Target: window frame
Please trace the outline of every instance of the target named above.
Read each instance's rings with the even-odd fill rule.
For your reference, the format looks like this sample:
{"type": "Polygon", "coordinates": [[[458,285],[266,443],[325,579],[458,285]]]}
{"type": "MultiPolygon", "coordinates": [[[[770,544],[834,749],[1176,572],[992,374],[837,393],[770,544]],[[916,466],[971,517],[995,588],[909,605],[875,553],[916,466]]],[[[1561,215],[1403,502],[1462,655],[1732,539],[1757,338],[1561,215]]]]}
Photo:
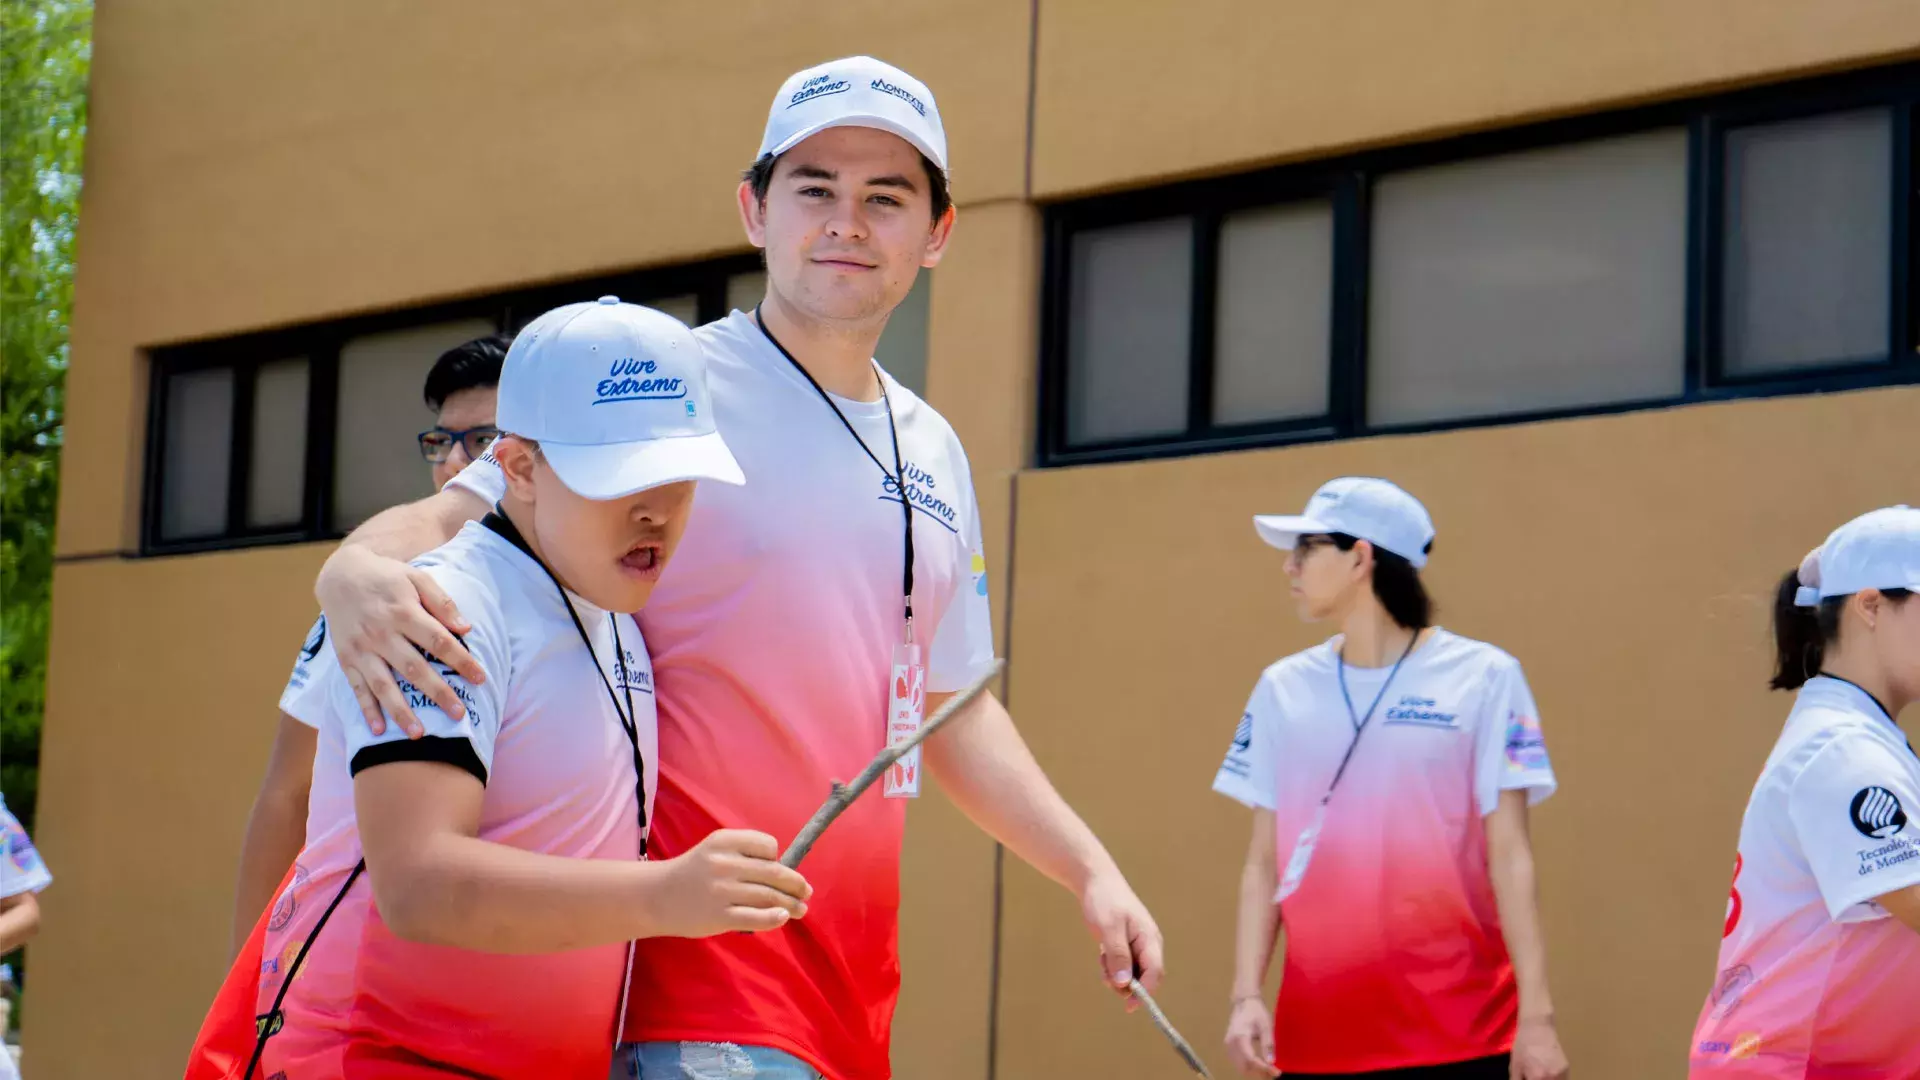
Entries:
{"type": "Polygon", "coordinates": [[[1130,460],[1381,435],[1496,426],[1746,398],[1847,390],[1920,382],[1916,327],[1920,280],[1912,264],[1920,244],[1913,153],[1920,102],[1920,61],[1506,128],[1050,204],[1044,208],[1037,463],[1042,467],[1130,460]],[[1373,424],[1366,420],[1372,187],[1386,175],[1470,160],[1660,130],[1684,128],[1688,145],[1683,390],[1681,395],[1398,424],[1373,424]],[[1729,129],[1876,108],[1892,109],[1891,262],[1886,355],[1857,363],[1735,375],[1723,372],[1722,313],[1726,137],[1729,129]],[[1177,434],[1070,444],[1067,437],[1072,243],[1083,230],[1187,215],[1194,221],[1188,372],[1188,429],[1177,434]],[[1231,212],[1322,199],[1332,201],[1329,410],[1317,417],[1226,425],[1212,423],[1220,226],[1231,212]]]}
{"type": "Polygon", "coordinates": [[[149,376],[139,555],[153,556],[337,540],[345,534],[332,517],[340,354],[345,345],[361,336],[465,319],[491,320],[497,332],[521,325],[540,313],[563,304],[613,294],[640,304],[686,295],[695,296],[700,325],[727,315],[727,282],[735,276],[765,269],[760,255],[756,253],[553,283],[462,299],[224,337],[167,344],[146,349],[149,376]],[[225,528],[218,534],[168,539],[162,533],[169,384],[176,375],[223,367],[235,372],[225,528]],[[246,522],[255,418],[254,389],[259,369],[267,363],[303,356],[308,364],[307,424],[301,521],[295,526],[249,527],[246,522]]]}

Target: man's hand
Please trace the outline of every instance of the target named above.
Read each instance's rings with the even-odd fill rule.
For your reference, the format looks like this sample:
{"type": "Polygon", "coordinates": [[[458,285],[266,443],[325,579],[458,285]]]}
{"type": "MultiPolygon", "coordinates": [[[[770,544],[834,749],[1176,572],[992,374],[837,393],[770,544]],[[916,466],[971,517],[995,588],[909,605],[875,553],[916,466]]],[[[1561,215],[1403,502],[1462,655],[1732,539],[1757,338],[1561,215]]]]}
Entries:
{"type": "Polygon", "coordinates": [[[1282,1075],[1272,1064],[1275,1054],[1272,1016],[1263,999],[1256,997],[1240,997],[1233,1006],[1225,1038],[1229,1061],[1244,1074],[1250,1076],[1272,1078],[1282,1075]]]}
{"type": "MultiPolygon", "coordinates": [[[[1097,837],[1063,800],[1034,759],[1003,705],[990,693],[977,696],[938,736],[925,743],[925,761],[929,772],[952,802],[992,837],[1043,874],[1077,894],[1085,922],[1100,945],[1101,980],[1126,999],[1129,1012],[1138,1005],[1127,984],[1135,974],[1150,994],[1162,979],[1162,934],[1097,837]]],[[[950,695],[928,694],[927,708],[935,711],[950,695]]]]}
{"type": "Polygon", "coordinates": [[[1129,995],[1129,981],[1136,976],[1149,993],[1157,989],[1163,975],[1163,943],[1160,931],[1148,911],[1116,869],[1091,879],[1081,896],[1082,914],[1089,929],[1100,944],[1100,961],[1103,980],[1117,993],[1128,998],[1129,1012],[1137,1005],[1129,995]]]}
{"type": "Polygon", "coordinates": [[[1551,1019],[1523,1019],[1519,1023],[1511,1056],[1510,1080],[1566,1080],[1569,1074],[1569,1066],[1551,1019]]]}
{"type": "Polygon", "coordinates": [[[397,680],[404,679],[454,719],[464,716],[464,704],[427,661],[428,654],[452,668],[472,684],[483,682],[486,674],[455,636],[470,629],[451,600],[426,571],[349,544],[329,556],[316,584],[316,595],[325,614],[335,653],[370,729],[376,735],[384,733],[389,716],[413,738],[422,737],[425,729],[409,707],[397,680]]]}

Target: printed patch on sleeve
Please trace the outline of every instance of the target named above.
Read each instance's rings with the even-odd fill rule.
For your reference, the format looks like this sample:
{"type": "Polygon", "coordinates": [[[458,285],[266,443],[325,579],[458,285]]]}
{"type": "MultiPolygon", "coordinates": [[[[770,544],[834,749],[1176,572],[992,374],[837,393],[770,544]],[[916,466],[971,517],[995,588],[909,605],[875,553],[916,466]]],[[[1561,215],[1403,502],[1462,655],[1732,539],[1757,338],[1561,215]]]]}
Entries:
{"type": "Polygon", "coordinates": [[[1860,790],[1853,798],[1848,809],[1851,822],[1858,832],[1871,839],[1886,840],[1901,832],[1908,822],[1908,817],[1897,796],[1885,787],[1873,786],[1860,790]]]}
{"type": "Polygon", "coordinates": [[[1510,713],[1504,748],[1509,770],[1517,772],[1541,770],[1549,767],[1549,759],[1538,719],[1517,713],[1510,713]]]}
{"type": "Polygon", "coordinates": [[[1252,739],[1252,713],[1243,713],[1236,728],[1232,744],[1222,766],[1222,772],[1241,779],[1247,779],[1251,772],[1250,752],[1252,739]]]}

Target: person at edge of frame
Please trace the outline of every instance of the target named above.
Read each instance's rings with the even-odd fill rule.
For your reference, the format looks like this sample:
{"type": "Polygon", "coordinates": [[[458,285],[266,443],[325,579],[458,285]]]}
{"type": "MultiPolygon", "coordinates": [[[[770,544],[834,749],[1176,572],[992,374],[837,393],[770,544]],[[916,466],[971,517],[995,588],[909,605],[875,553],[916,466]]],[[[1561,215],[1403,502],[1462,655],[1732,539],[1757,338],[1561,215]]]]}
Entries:
{"type": "MultiPolygon", "coordinates": [[[[21,823],[6,806],[4,795],[0,793],[0,957],[10,954],[36,937],[42,924],[39,896],[52,882],[52,876],[21,823]]],[[[11,1000],[0,1013],[0,1080],[18,1080],[19,1074],[13,1055],[14,1049],[4,1039],[9,1023],[11,1000]]]]}
{"type": "Polygon", "coordinates": [[[1872,511],[1841,526],[1778,583],[1773,613],[1776,659],[1770,687],[1797,695],[1744,811],[1716,973],[1693,1033],[1689,1076],[1695,1080],[1849,1080],[1856,1077],[1920,1079],[1920,830],[1908,818],[1920,805],[1920,759],[1896,721],[1920,694],[1920,511],[1902,506],[1872,511]]]}

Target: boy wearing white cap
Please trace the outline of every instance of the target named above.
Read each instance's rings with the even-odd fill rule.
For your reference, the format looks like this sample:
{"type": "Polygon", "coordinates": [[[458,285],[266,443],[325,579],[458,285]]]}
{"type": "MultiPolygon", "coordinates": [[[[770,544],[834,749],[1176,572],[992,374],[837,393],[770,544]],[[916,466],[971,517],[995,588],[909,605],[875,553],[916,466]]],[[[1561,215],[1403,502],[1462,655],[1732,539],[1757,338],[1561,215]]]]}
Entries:
{"type": "MultiPolygon", "coordinates": [[[[890,708],[926,715],[989,668],[994,658],[979,515],[966,454],[946,420],[873,363],[873,347],[919,272],[939,263],[955,219],[946,187],[947,143],[932,93],[914,77],[869,57],[847,57],[794,74],[775,97],[755,161],[737,190],[744,231],[765,253],[769,285],[763,303],[695,331],[710,358],[717,423],[751,479],[745,488],[704,487],[695,501],[681,559],[641,617],[658,673],[663,792],[654,834],[660,852],[678,852],[721,824],[751,825],[785,837],[798,832],[836,780],[856,775],[888,741],[890,708]]],[[[813,849],[806,867],[821,896],[808,917],[777,934],[640,943],[619,1076],[881,1079],[890,1075],[889,1036],[899,985],[898,886],[905,803],[885,797],[856,802],[813,849]]],[[[924,746],[925,766],[962,810],[1026,861],[1075,892],[1109,984],[1121,990],[1136,971],[1150,989],[1160,977],[1161,934],[1107,852],[1047,782],[1001,704],[984,693],[954,725],[924,746]]],[[[502,472],[483,459],[437,496],[370,521],[331,561],[318,588],[339,653],[372,724],[383,724],[376,698],[401,725],[412,724],[388,666],[431,696],[440,680],[411,656],[411,640],[460,668],[466,662],[441,621],[458,628],[462,612],[380,553],[403,556],[439,539],[498,497],[502,472]]],[[[909,761],[885,794],[909,798],[918,791],[920,764],[909,761]]]]}
{"type": "Polygon", "coordinates": [[[488,678],[470,681],[429,657],[465,708],[455,717],[408,686],[424,737],[370,733],[339,667],[317,671],[307,694],[320,721],[306,845],[268,916],[260,949],[253,1076],[473,1076],[599,1080],[608,1071],[634,938],[774,929],[805,913],[806,882],[776,861],[775,840],[760,833],[714,831],[673,859],[646,861],[658,757],[651,663],[635,619],[679,546],[697,480],[738,486],[743,474],[716,428],[698,343],[675,318],[608,298],[553,310],[528,325],[507,354],[499,389],[501,496],[496,509],[414,563],[454,599],[468,619],[463,644],[488,678]]]}
{"type": "Polygon", "coordinates": [[[1242,875],[1228,1052],[1242,1071],[1255,1076],[1373,1076],[1430,1080],[1559,1080],[1568,1070],[1553,1027],[1526,816],[1556,789],[1532,696],[1518,662],[1504,651],[1431,625],[1431,603],[1420,577],[1435,535],[1427,511],[1413,496],[1384,479],[1348,476],[1323,485],[1300,515],[1255,517],[1259,537],[1286,552],[1292,598],[1302,619],[1339,622],[1340,635],[1268,667],[1256,684],[1213,788],[1254,810],[1254,828],[1242,875]],[[1288,938],[1279,1001],[1269,1014],[1261,988],[1281,924],[1288,938]]]}
{"type": "Polygon", "coordinates": [[[1743,819],[1716,977],[1697,1021],[1689,1075],[1702,1080],[1834,1080],[1853,1077],[1920,1077],[1920,824],[1920,761],[1895,721],[1920,693],[1920,510],[1901,506],[1874,511],[1843,525],[1780,582],[1773,616],[1777,650],[1773,687],[1799,694],[1754,790],[1743,819]]]}

